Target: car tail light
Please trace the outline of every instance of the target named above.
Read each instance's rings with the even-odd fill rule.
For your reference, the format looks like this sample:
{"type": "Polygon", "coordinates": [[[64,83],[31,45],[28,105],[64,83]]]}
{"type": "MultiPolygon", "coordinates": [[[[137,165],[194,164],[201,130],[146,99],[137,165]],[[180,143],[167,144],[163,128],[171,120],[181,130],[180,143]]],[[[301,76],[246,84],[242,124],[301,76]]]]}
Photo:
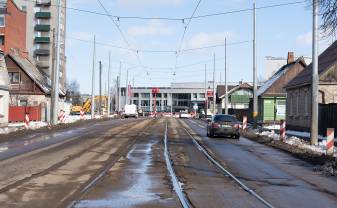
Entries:
{"type": "Polygon", "coordinates": [[[237,129],[239,129],[240,125],[239,124],[235,124],[234,127],[237,129]]]}
{"type": "Polygon", "coordinates": [[[219,128],[221,126],[217,123],[212,123],[212,128],[219,128]]]}

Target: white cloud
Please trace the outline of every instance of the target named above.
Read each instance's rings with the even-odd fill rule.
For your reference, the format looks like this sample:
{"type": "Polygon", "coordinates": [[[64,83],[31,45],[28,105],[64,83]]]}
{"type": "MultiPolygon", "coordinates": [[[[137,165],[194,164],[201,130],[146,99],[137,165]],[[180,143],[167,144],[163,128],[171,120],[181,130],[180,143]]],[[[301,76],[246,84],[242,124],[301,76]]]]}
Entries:
{"type": "Polygon", "coordinates": [[[133,37],[133,38],[139,36],[149,36],[164,35],[168,35],[172,34],[173,30],[172,27],[168,26],[169,25],[164,24],[158,20],[150,20],[147,24],[139,26],[133,26],[129,28],[128,28],[127,32],[128,36],[133,37]]]}
{"type": "Polygon", "coordinates": [[[229,38],[233,36],[231,32],[216,32],[210,33],[202,32],[195,35],[190,38],[185,47],[188,48],[196,48],[208,46],[213,45],[220,44],[224,43],[225,39],[225,38],[229,38]]]}
{"type": "Polygon", "coordinates": [[[310,32],[306,32],[308,33],[298,35],[296,38],[296,43],[300,45],[311,45],[312,43],[312,33],[310,32]]]}
{"type": "Polygon", "coordinates": [[[117,3],[123,6],[130,6],[134,7],[143,6],[154,6],[171,5],[179,5],[183,3],[185,1],[183,0],[118,0],[117,3]]]}

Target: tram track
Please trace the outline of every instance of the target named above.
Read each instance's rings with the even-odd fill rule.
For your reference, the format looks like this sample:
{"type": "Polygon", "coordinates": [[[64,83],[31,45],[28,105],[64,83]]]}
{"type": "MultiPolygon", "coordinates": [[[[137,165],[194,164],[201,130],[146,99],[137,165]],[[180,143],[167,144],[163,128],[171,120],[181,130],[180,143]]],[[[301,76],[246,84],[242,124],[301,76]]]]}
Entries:
{"type": "MultiPolygon", "coordinates": [[[[51,171],[55,170],[59,168],[68,162],[74,159],[79,157],[85,153],[89,151],[95,147],[103,144],[107,142],[110,138],[115,138],[121,135],[123,131],[130,129],[134,124],[132,121],[131,123],[123,124],[119,126],[115,127],[117,128],[121,128],[119,133],[112,136],[108,135],[103,137],[98,141],[92,144],[88,147],[83,149],[80,151],[73,154],[69,156],[65,159],[60,161],[45,169],[39,172],[34,173],[31,175],[22,179],[16,181],[5,186],[0,188],[0,194],[10,190],[23,184],[35,178],[43,176],[47,174],[51,171]]],[[[50,149],[56,147],[64,146],[65,147],[74,143],[75,143],[79,142],[77,140],[81,138],[81,136],[76,136],[70,140],[41,149],[35,151],[45,151],[50,149]]],[[[21,157],[25,155],[23,155],[18,156],[21,157]]],[[[92,136],[94,135],[90,135],[88,136],[92,136]]]]}
{"type": "Polygon", "coordinates": [[[56,207],[66,207],[71,208],[76,207],[77,204],[88,191],[97,184],[97,182],[105,176],[109,171],[121,158],[126,156],[132,149],[136,142],[147,136],[145,133],[156,121],[157,123],[156,119],[154,119],[149,122],[146,126],[146,127],[141,129],[136,135],[130,137],[130,141],[127,145],[127,146],[117,151],[116,153],[112,154],[106,162],[104,166],[98,171],[85,183],[70,196],[59,205],[56,207]]]}

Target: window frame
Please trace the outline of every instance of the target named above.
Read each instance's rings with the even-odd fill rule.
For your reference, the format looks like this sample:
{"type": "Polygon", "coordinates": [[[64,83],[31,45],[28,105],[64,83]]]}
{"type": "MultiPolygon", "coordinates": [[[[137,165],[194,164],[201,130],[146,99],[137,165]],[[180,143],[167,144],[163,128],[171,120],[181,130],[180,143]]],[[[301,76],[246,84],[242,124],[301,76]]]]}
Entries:
{"type": "Polygon", "coordinates": [[[8,72],[8,73],[10,80],[10,84],[20,84],[21,80],[21,73],[19,72],[8,72]],[[18,74],[19,75],[18,78],[19,79],[18,82],[14,82],[13,83],[12,78],[14,74],[18,74]],[[12,77],[11,75],[12,73],[12,77]]]}

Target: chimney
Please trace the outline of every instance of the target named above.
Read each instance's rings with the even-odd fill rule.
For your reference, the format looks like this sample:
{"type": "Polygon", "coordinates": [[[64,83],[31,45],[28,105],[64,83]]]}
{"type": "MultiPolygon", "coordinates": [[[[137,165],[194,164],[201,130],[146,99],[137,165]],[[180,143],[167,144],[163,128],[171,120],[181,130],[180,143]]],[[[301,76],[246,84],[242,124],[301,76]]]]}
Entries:
{"type": "Polygon", "coordinates": [[[288,52],[287,63],[287,64],[291,63],[295,61],[294,54],[294,52],[288,52]]]}

